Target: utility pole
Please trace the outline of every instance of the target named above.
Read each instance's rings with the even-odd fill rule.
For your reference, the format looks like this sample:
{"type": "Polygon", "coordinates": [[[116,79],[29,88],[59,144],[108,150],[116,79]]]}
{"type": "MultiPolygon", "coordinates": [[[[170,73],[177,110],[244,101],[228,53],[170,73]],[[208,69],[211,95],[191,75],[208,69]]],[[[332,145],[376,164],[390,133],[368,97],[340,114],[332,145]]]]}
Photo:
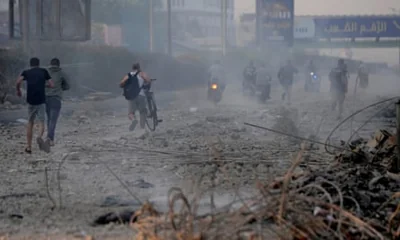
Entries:
{"type": "Polygon", "coordinates": [[[256,0],[256,33],[255,35],[256,39],[255,38],[257,47],[260,47],[261,43],[261,10],[261,4],[260,0],[256,0]]]}
{"type": "Polygon", "coordinates": [[[227,0],[220,0],[221,2],[221,43],[222,53],[224,57],[226,54],[227,35],[227,0]]]}
{"type": "Polygon", "coordinates": [[[171,20],[171,0],[167,0],[167,21],[168,41],[168,55],[172,56],[172,37],[171,20]]]}
{"type": "Polygon", "coordinates": [[[53,27],[52,32],[53,30],[53,41],[55,42],[59,42],[61,39],[61,0],[53,0],[54,2],[53,7],[52,11],[53,9],[54,14],[53,27]]]}
{"type": "Polygon", "coordinates": [[[149,0],[149,44],[150,52],[152,52],[154,51],[153,34],[154,33],[153,30],[153,0],[149,0]]]}
{"type": "Polygon", "coordinates": [[[38,57],[40,57],[41,51],[41,46],[42,28],[42,8],[43,0],[37,0],[36,3],[36,27],[36,33],[34,49],[34,55],[38,57]]]}
{"type": "Polygon", "coordinates": [[[15,21],[14,21],[15,16],[14,11],[15,11],[15,7],[14,0],[9,0],[9,35],[10,39],[14,39],[15,35],[14,37],[15,21]]]}
{"type": "Polygon", "coordinates": [[[22,10],[22,17],[21,15],[22,23],[22,33],[23,49],[25,54],[30,55],[29,40],[30,27],[29,26],[29,0],[21,0],[20,2],[22,10]]]}

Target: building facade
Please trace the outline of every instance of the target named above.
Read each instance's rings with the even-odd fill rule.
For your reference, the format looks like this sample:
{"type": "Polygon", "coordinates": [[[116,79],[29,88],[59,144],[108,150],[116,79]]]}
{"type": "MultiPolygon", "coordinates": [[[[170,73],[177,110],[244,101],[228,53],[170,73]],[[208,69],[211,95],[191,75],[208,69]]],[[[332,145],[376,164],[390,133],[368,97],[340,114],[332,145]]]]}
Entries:
{"type": "MultiPolygon", "coordinates": [[[[207,47],[219,46],[221,43],[221,25],[222,13],[221,0],[171,0],[171,6],[172,30],[173,40],[179,42],[183,42],[186,44],[191,44],[207,47]]],[[[236,45],[236,40],[234,16],[234,6],[235,8],[234,0],[227,0],[227,41],[228,45],[236,45]]],[[[162,0],[162,8],[156,10],[166,13],[167,9],[167,0],[162,0]]]]}

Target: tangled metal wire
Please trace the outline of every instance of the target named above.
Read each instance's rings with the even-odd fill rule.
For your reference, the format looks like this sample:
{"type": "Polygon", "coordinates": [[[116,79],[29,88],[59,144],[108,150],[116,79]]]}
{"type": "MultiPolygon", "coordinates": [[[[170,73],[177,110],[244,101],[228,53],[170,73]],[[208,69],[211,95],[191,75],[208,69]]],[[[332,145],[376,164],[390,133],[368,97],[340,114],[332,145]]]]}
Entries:
{"type": "MultiPolygon", "coordinates": [[[[332,129],[334,130],[331,131],[326,139],[324,146],[325,146],[325,151],[330,154],[332,155],[336,154],[327,148],[330,147],[329,143],[330,139],[337,129],[349,120],[360,113],[368,109],[382,104],[388,102],[393,101],[400,98],[397,96],[391,98],[376,102],[360,109],[353,113],[343,120],[332,129]]],[[[363,126],[356,131],[358,131],[364,126],[374,117],[377,115],[375,113],[371,119],[369,119],[362,125],[363,126]]],[[[381,111],[380,109],[379,113],[381,111]]]]}

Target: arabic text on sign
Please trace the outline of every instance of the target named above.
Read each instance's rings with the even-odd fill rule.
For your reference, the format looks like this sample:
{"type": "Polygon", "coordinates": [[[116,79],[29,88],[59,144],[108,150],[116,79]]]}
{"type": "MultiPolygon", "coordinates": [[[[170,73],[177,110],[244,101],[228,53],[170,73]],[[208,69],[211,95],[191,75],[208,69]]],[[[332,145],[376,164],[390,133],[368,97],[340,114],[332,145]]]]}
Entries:
{"type": "Polygon", "coordinates": [[[325,32],[332,33],[361,33],[359,34],[368,33],[375,33],[379,34],[380,33],[387,32],[387,22],[383,21],[376,21],[369,25],[363,24],[359,24],[356,22],[346,22],[346,23],[342,29],[339,25],[333,25],[335,24],[329,25],[326,29],[325,27],[325,32]]]}

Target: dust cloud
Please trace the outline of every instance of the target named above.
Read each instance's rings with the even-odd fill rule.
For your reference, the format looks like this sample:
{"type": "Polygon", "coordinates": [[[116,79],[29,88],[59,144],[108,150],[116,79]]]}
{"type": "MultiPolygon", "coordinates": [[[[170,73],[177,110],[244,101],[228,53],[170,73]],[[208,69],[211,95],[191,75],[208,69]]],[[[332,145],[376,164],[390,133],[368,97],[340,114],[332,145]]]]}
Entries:
{"type": "MultiPolygon", "coordinates": [[[[22,52],[21,42],[14,41],[4,53],[1,65],[4,81],[8,81],[7,96],[0,106],[0,144],[2,170],[0,176],[0,234],[26,236],[37,239],[48,237],[54,233],[64,236],[106,239],[110,237],[132,239],[132,230],[115,223],[99,227],[92,224],[100,216],[113,216],[119,221],[115,213],[125,210],[131,215],[147,201],[162,214],[170,211],[171,189],[194,201],[199,210],[196,215],[218,212],[235,211],[237,203],[259,195],[255,182],[268,185],[287,172],[293,163],[293,159],[304,146],[299,139],[313,139],[318,142],[304,150],[304,160],[295,168],[294,175],[307,176],[308,172],[329,168],[335,159],[320,143],[329,137],[329,143],[340,148],[358,126],[363,126],[357,137],[369,137],[376,129],[385,128],[393,130],[392,119],[375,118],[369,122],[364,122],[380,110],[381,106],[364,111],[331,133],[340,122],[332,105],[328,72],[337,65],[338,57],[314,54],[301,50],[293,49],[282,43],[268,43],[258,48],[254,41],[246,47],[237,45],[236,4],[229,5],[227,12],[226,54],[222,55],[221,42],[220,6],[213,1],[173,1],[171,20],[172,56],[168,55],[168,38],[166,1],[160,0],[91,0],[91,39],[83,42],[77,40],[86,34],[84,24],[86,13],[83,0],[64,0],[62,21],[67,23],[62,35],[69,41],[42,41],[32,38],[27,53],[22,52]],[[52,57],[58,57],[72,84],[71,90],[66,92],[56,130],[55,145],[48,154],[33,146],[31,155],[24,154],[27,111],[24,101],[15,96],[15,79],[25,67],[30,56],[38,56],[45,68],[52,57]],[[128,103],[117,84],[136,62],[141,64],[143,71],[157,80],[152,87],[157,106],[157,117],[162,120],[153,132],[149,127],[130,129],[132,122],[128,117],[128,103]],[[243,70],[253,60],[256,67],[265,64],[272,79],[270,100],[260,104],[260,89],[253,95],[243,93],[243,70]],[[215,60],[220,60],[227,75],[227,85],[220,102],[216,104],[207,99],[208,70],[215,60]],[[277,78],[278,71],[289,59],[300,72],[295,76],[291,104],[281,100],[283,90],[277,78]],[[303,89],[307,74],[306,66],[310,60],[314,60],[322,79],[320,92],[307,92],[303,89]],[[206,9],[212,9],[203,17],[200,13],[204,3],[209,3],[206,9]],[[150,2],[153,3],[153,20],[149,20],[150,2]],[[77,20],[80,26],[76,30],[72,27],[77,20]],[[265,127],[263,129],[252,127],[244,123],[265,127]],[[282,131],[277,133],[267,129],[282,131]]],[[[367,89],[354,91],[359,60],[346,59],[350,75],[350,87],[344,103],[343,119],[358,110],[383,98],[399,95],[399,70],[384,63],[371,61],[367,63],[370,70],[370,84],[367,89]]],[[[47,25],[45,33],[51,35],[53,11],[48,4],[43,20],[47,25]]],[[[145,115],[147,121],[152,122],[154,115],[145,115]]],[[[15,11],[16,20],[21,16],[15,11]]]]}

